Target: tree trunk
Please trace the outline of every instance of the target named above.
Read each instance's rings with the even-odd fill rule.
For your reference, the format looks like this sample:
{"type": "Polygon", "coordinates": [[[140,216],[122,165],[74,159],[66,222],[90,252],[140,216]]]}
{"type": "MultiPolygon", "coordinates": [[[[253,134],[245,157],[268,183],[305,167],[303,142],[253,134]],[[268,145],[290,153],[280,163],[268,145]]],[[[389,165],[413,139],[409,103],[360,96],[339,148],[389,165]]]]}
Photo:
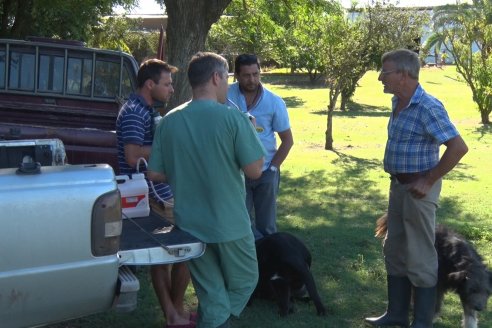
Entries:
{"type": "Polygon", "coordinates": [[[325,134],[325,150],[329,150],[333,151],[334,150],[333,145],[333,109],[331,105],[331,103],[328,107],[327,124],[327,128],[325,134]]]}
{"type": "Polygon", "coordinates": [[[345,96],[342,92],[341,99],[340,110],[343,112],[347,110],[347,103],[350,97],[349,96],[345,96]]]}
{"type": "Polygon", "coordinates": [[[480,111],[481,115],[481,120],[482,124],[490,124],[490,121],[489,116],[490,112],[483,110],[480,111]]]}
{"type": "Polygon", "coordinates": [[[7,0],[0,4],[1,13],[0,34],[1,37],[14,38],[22,39],[26,36],[30,34],[33,19],[32,14],[33,0],[19,0],[15,1],[7,0]],[[13,21],[10,21],[13,17],[13,21]]]}
{"type": "Polygon", "coordinates": [[[334,150],[333,145],[334,140],[333,139],[333,114],[340,91],[338,88],[331,86],[329,100],[327,120],[327,128],[325,134],[325,150],[329,150],[333,151],[334,150]],[[335,89],[334,91],[332,90],[335,89]]]}
{"type": "Polygon", "coordinates": [[[188,62],[194,54],[205,49],[205,43],[207,36],[212,24],[218,20],[225,9],[232,0],[164,0],[165,5],[168,16],[168,20],[166,32],[166,45],[167,61],[172,65],[178,67],[179,71],[174,78],[174,87],[175,91],[168,108],[172,108],[190,99],[191,97],[191,90],[187,78],[187,70],[188,62]]]}

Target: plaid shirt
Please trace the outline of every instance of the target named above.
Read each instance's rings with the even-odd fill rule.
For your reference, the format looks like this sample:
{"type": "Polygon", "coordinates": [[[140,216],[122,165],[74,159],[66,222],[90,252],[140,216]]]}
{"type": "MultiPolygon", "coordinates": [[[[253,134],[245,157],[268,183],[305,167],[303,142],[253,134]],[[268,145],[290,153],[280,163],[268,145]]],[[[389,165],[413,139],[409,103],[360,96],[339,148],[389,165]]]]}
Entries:
{"type": "Polygon", "coordinates": [[[402,110],[396,118],[394,114],[398,101],[397,97],[393,97],[392,102],[392,113],[388,125],[388,140],[386,146],[384,158],[384,167],[385,171],[392,174],[401,173],[410,173],[421,172],[429,170],[436,166],[439,161],[439,148],[441,144],[459,135],[459,133],[451,122],[444,107],[440,101],[425,92],[419,83],[407,107],[402,110]]]}

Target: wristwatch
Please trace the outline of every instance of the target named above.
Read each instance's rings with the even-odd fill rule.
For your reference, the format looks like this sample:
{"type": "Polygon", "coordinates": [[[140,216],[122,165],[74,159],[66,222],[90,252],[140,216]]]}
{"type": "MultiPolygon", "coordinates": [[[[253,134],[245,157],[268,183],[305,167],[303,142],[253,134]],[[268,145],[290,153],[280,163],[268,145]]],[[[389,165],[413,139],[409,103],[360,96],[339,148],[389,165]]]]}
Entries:
{"type": "Polygon", "coordinates": [[[278,170],[278,168],[276,166],[272,165],[270,165],[269,170],[273,172],[277,172],[278,170]]]}

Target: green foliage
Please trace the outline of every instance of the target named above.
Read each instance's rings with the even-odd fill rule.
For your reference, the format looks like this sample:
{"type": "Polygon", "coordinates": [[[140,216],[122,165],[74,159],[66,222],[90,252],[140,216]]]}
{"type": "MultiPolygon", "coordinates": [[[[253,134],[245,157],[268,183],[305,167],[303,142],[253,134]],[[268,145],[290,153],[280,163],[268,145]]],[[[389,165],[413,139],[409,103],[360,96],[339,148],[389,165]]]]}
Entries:
{"type": "Polygon", "coordinates": [[[89,39],[91,31],[91,26],[97,25],[100,18],[112,13],[112,8],[116,5],[122,5],[127,8],[131,7],[137,0],[73,0],[69,1],[61,0],[12,0],[0,2],[0,14],[1,19],[0,28],[0,36],[24,39],[27,36],[38,36],[77,40],[85,41],[89,39]]]}
{"type": "Polygon", "coordinates": [[[276,59],[274,45],[278,42],[274,41],[281,37],[281,27],[275,22],[266,9],[272,6],[268,0],[249,1],[243,0],[234,0],[226,9],[221,19],[211,27],[207,41],[207,48],[229,57],[232,57],[240,53],[254,53],[263,58],[276,59]]]}
{"type": "Polygon", "coordinates": [[[98,48],[118,50],[130,53],[130,49],[124,40],[124,38],[128,31],[135,28],[138,24],[138,22],[126,18],[112,17],[102,18],[98,25],[92,27],[93,35],[87,44],[92,47],[98,48]]]}
{"type": "Polygon", "coordinates": [[[124,38],[125,42],[131,50],[131,54],[136,58],[137,62],[141,62],[148,58],[152,58],[157,56],[157,51],[159,44],[159,32],[138,32],[136,31],[132,33],[127,33],[124,38]]]}
{"type": "Polygon", "coordinates": [[[376,68],[380,68],[380,60],[383,53],[398,48],[406,48],[414,50],[418,49],[420,45],[420,38],[424,32],[424,27],[429,24],[430,20],[429,14],[415,9],[397,7],[380,0],[374,0],[371,5],[366,7],[360,16],[361,21],[361,27],[367,35],[367,40],[370,44],[372,48],[370,54],[372,63],[376,68]]]}
{"type": "Polygon", "coordinates": [[[433,17],[435,33],[442,41],[447,50],[453,55],[458,72],[470,88],[481,115],[481,120],[484,125],[490,123],[489,115],[492,111],[492,62],[491,58],[492,52],[492,3],[489,1],[484,1],[474,0],[472,5],[465,4],[444,6],[437,9],[433,17]],[[473,48],[474,44],[478,47],[478,51],[473,54],[473,48]]]}
{"type": "Polygon", "coordinates": [[[102,18],[99,23],[92,27],[92,36],[88,41],[89,46],[98,48],[118,50],[131,53],[139,63],[147,57],[156,56],[159,39],[159,32],[151,32],[143,31],[139,26],[142,20],[134,19],[130,19],[126,17],[116,17],[115,16],[102,18]]]}
{"type": "Polygon", "coordinates": [[[268,62],[296,70],[305,70],[313,74],[313,80],[323,72],[325,67],[321,46],[324,33],[324,21],[326,17],[332,14],[342,15],[341,7],[336,3],[319,0],[290,0],[276,1],[260,0],[256,1],[248,0],[234,0],[226,9],[221,20],[212,27],[207,40],[207,48],[227,56],[231,58],[240,53],[254,53],[268,62]]]}
{"type": "Polygon", "coordinates": [[[285,29],[286,50],[282,52],[281,61],[286,67],[290,67],[292,71],[307,72],[312,83],[325,74],[327,68],[327,61],[325,55],[325,49],[330,37],[326,32],[332,19],[342,19],[344,14],[340,7],[332,6],[312,5],[310,6],[294,5],[291,16],[292,23],[285,29]]]}
{"type": "Polygon", "coordinates": [[[371,69],[380,67],[380,59],[383,53],[398,48],[404,48],[417,49],[419,44],[419,38],[428,19],[425,13],[395,7],[376,0],[359,13],[358,17],[353,20],[346,20],[338,18],[331,20],[326,30],[327,35],[324,53],[326,54],[327,60],[326,78],[330,87],[325,149],[333,151],[332,122],[332,114],[340,95],[342,96],[341,109],[345,110],[346,104],[355,91],[358,82],[363,75],[371,69]]]}

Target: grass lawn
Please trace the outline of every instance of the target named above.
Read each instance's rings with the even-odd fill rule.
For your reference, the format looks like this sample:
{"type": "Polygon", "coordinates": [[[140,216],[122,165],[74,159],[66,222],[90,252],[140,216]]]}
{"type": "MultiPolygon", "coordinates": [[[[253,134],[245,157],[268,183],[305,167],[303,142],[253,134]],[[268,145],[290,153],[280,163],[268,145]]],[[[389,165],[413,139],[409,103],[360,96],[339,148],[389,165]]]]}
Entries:
{"type": "MultiPolygon", "coordinates": [[[[279,230],[291,232],[304,240],[313,255],[313,272],[321,296],[330,312],[326,317],[316,317],[314,305],[298,303],[296,313],[281,319],[273,303],[257,301],[245,309],[240,319],[233,321],[233,328],[260,327],[364,327],[363,317],[382,314],[386,306],[386,275],[381,252],[381,243],[373,237],[374,221],[386,210],[389,182],[388,175],[382,170],[382,164],[391,96],[384,94],[376,72],[368,72],[361,81],[347,112],[335,112],[333,125],[335,153],[324,150],[324,138],[328,92],[325,87],[308,85],[304,76],[266,74],[263,78],[265,85],[283,97],[288,105],[295,145],[283,166],[278,220],[279,230]]],[[[491,268],[492,254],[492,216],[490,212],[492,193],[492,126],[484,127],[480,122],[480,115],[466,85],[459,81],[453,65],[443,69],[431,68],[422,69],[420,80],[424,88],[443,102],[451,118],[469,146],[469,152],[455,170],[445,177],[438,214],[438,222],[447,224],[471,240],[491,268]]],[[[53,327],[163,327],[164,321],[148,279],[147,269],[140,268],[141,286],[138,309],[130,314],[105,313],[57,325],[53,327]]],[[[442,316],[433,327],[460,327],[461,311],[458,297],[452,293],[446,296],[442,316]]],[[[479,315],[481,328],[492,324],[492,311],[485,311],[479,315]]],[[[191,286],[188,291],[188,303],[194,308],[197,302],[191,286]]]]}

